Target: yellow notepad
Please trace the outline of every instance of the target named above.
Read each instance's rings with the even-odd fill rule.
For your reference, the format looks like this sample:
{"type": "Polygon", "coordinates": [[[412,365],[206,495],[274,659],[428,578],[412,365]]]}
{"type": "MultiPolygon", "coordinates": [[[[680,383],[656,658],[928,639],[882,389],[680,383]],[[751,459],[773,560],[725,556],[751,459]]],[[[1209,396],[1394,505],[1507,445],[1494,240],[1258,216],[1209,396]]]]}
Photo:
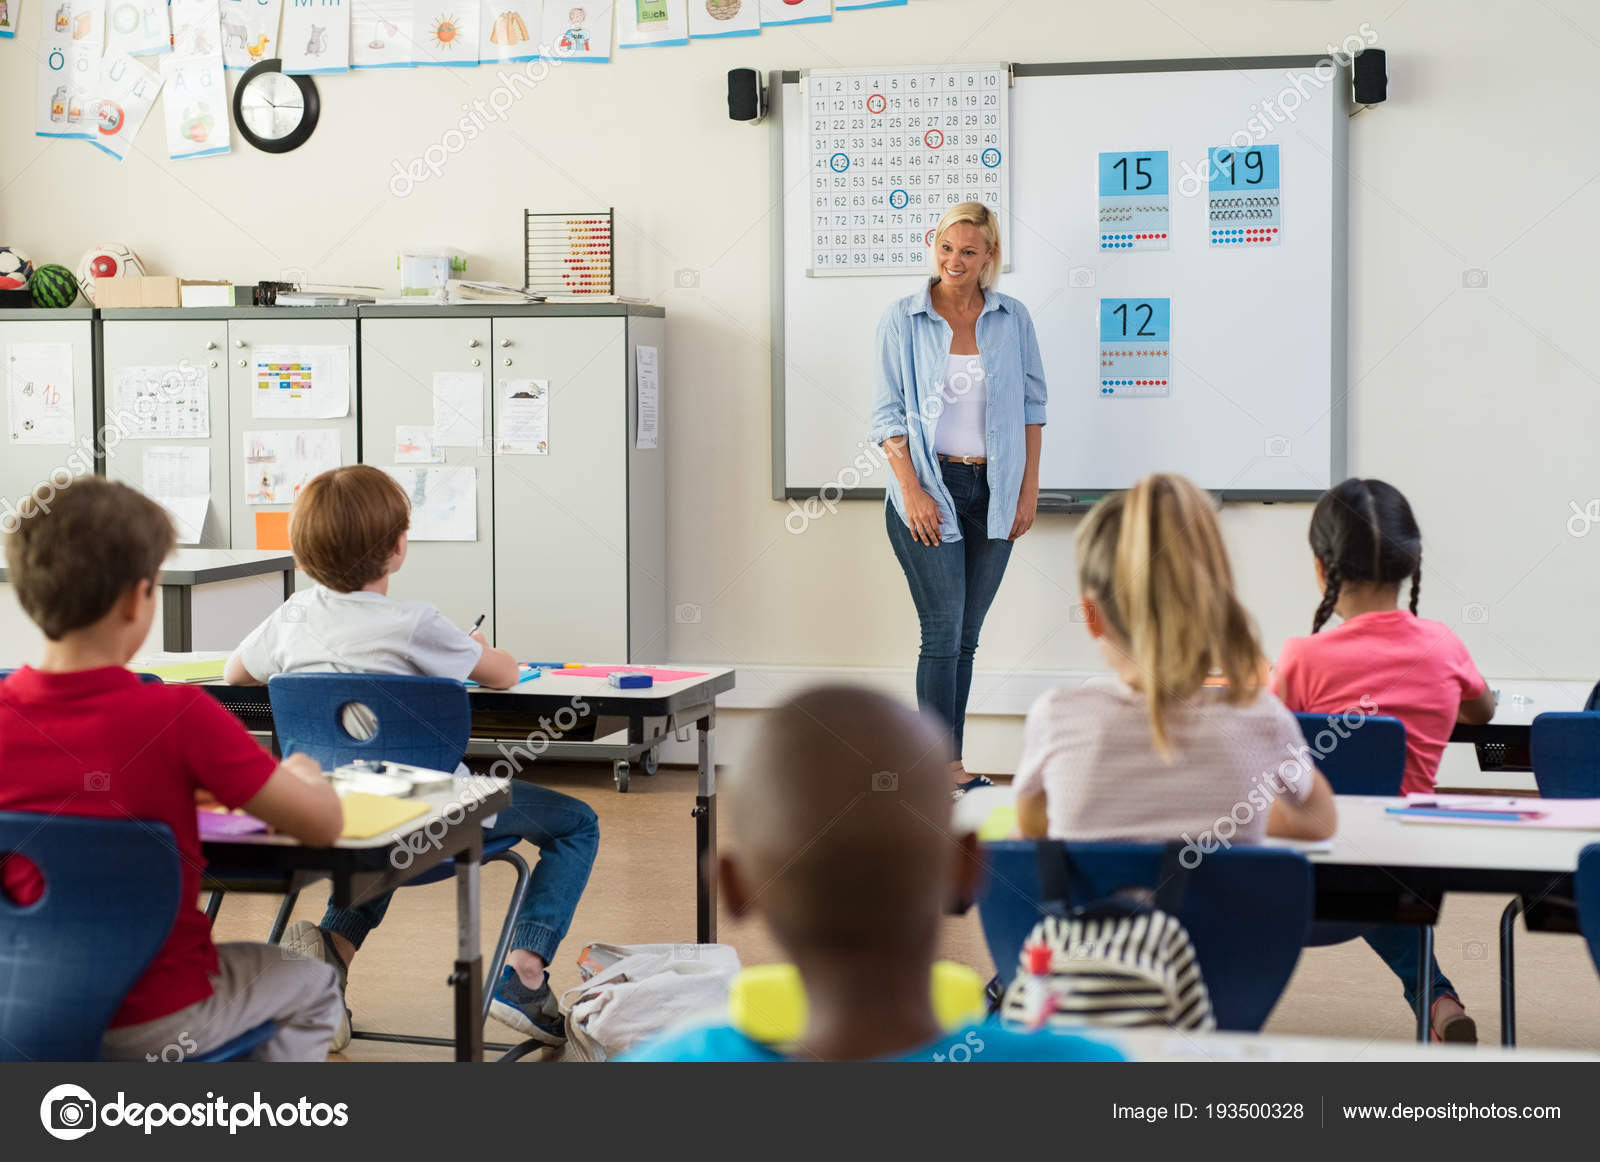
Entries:
{"type": "Polygon", "coordinates": [[[424,802],[358,792],[350,792],[341,796],[344,814],[344,822],[341,837],[345,839],[367,839],[396,828],[427,813],[430,807],[424,802]]]}
{"type": "Polygon", "coordinates": [[[165,682],[177,682],[190,683],[222,679],[226,658],[212,660],[139,667],[140,672],[151,673],[161,678],[165,682]]]}

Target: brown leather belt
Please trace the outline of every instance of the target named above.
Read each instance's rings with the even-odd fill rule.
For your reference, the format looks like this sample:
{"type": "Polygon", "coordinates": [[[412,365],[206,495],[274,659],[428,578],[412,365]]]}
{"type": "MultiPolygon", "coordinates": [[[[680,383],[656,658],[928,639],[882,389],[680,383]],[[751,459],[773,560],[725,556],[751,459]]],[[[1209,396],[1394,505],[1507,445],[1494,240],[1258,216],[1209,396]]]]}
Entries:
{"type": "Polygon", "coordinates": [[[938,460],[949,463],[972,465],[982,465],[986,464],[986,457],[957,457],[944,454],[936,454],[938,460]]]}

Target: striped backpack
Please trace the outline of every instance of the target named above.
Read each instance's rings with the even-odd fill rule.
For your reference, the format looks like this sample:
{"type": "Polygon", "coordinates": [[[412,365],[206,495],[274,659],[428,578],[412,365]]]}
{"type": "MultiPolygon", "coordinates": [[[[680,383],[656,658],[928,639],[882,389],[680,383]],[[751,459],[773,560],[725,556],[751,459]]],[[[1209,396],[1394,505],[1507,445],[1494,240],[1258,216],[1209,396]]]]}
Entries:
{"type": "Polygon", "coordinates": [[[1126,1027],[1155,1025],[1202,1032],[1216,1028],[1212,1006],[1189,935],[1176,917],[1182,906],[1187,873],[1179,862],[1180,844],[1169,844],[1164,855],[1158,889],[1124,889],[1084,905],[1069,908],[1074,871],[1067,848],[1057,841],[1041,841],[1037,846],[1043,916],[1024,942],[1019,968],[1001,1002],[1001,1019],[1011,1027],[1030,1030],[1047,1026],[1065,1029],[1087,1025],[1126,1027]]]}

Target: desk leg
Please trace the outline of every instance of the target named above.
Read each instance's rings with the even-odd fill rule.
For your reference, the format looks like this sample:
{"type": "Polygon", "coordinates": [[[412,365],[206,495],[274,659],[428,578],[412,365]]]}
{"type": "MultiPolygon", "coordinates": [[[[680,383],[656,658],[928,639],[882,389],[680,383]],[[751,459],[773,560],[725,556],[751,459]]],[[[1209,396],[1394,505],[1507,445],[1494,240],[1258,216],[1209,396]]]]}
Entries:
{"type": "Polygon", "coordinates": [[[1431,1040],[1431,1011],[1433,999],[1432,967],[1434,952],[1434,930],[1431,924],[1418,925],[1419,963],[1417,983],[1418,1008],[1417,1013],[1417,1035],[1419,1043],[1428,1044],[1431,1040]]]}
{"type": "Polygon", "coordinates": [[[193,637],[192,586],[162,585],[161,590],[162,597],[163,633],[162,649],[166,652],[191,652],[193,648],[193,637]]]}
{"type": "Polygon", "coordinates": [[[715,711],[713,710],[697,723],[699,732],[697,797],[694,812],[696,823],[696,863],[697,941],[703,944],[715,943],[717,936],[717,859],[715,743],[715,711]]]}
{"type": "Polygon", "coordinates": [[[458,917],[458,951],[451,982],[454,987],[455,1015],[455,1061],[482,1062],[483,1051],[482,971],[480,933],[480,841],[455,857],[458,917]]]}

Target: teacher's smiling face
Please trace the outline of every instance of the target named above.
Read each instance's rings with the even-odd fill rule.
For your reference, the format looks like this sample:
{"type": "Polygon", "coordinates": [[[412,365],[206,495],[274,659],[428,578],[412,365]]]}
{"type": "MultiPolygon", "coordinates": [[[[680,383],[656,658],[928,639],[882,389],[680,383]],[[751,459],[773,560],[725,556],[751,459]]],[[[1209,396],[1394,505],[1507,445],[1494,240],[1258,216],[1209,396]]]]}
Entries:
{"type": "Polygon", "coordinates": [[[967,222],[955,222],[936,241],[936,262],[940,280],[946,290],[963,295],[974,293],[979,289],[982,276],[993,255],[983,230],[967,222]]]}

